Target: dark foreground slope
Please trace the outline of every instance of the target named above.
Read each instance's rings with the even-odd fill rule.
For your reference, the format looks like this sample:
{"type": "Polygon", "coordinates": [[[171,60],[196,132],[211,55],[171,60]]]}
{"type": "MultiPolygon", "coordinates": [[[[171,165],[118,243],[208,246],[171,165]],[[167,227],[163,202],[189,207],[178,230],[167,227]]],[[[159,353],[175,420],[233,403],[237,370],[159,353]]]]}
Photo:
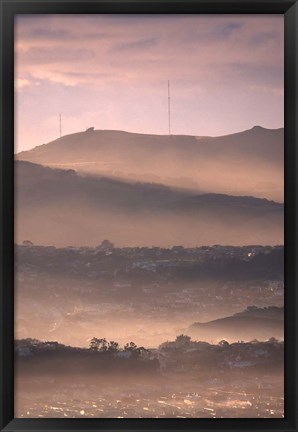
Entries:
{"type": "Polygon", "coordinates": [[[190,188],[203,191],[226,193],[232,195],[250,195],[283,201],[283,175],[284,129],[271,130],[260,127],[255,127],[247,131],[220,137],[202,137],[179,135],[151,135],[131,133],[120,131],[99,130],[83,132],[67,135],[49,143],[18,154],[18,159],[45,165],[75,170],[95,174],[103,174],[120,178],[128,178],[190,188]]]}
{"type": "Polygon", "coordinates": [[[73,245],[95,245],[106,238],[121,246],[149,245],[160,246],[172,246],[182,244],[190,246],[209,244],[283,244],[283,205],[275,202],[248,196],[231,196],[220,194],[206,194],[198,195],[193,192],[187,192],[156,184],[130,183],[103,177],[80,176],[75,171],[54,169],[27,162],[16,161],[16,238],[19,243],[28,239],[38,244],[66,246],[73,245]]]}

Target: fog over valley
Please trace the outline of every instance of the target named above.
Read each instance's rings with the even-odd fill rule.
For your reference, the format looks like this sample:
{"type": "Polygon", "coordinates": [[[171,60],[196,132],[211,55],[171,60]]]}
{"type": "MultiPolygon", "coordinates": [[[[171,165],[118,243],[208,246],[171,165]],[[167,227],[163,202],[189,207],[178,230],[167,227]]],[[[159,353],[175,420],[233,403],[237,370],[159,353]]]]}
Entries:
{"type": "Polygon", "coordinates": [[[79,245],[96,246],[99,240],[107,238],[120,246],[153,246],[168,247],[182,244],[191,247],[203,245],[222,244],[238,245],[253,244],[283,244],[283,204],[249,196],[230,196],[222,194],[204,193],[199,194],[189,190],[174,189],[164,185],[144,183],[126,182],[105,177],[83,176],[73,171],[49,168],[27,162],[16,161],[16,239],[19,243],[27,239],[39,244],[60,246],[79,245]]]}
{"type": "Polygon", "coordinates": [[[154,135],[105,130],[90,130],[64,136],[54,141],[17,154],[17,159],[54,167],[74,169],[79,172],[102,175],[121,179],[163,184],[191,189],[197,192],[209,192],[233,195],[248,195],[283,202],[283,157],[284,129],[267,129],[256,126],[249,130],[220,137],[201,137],[182,135],[154,135]]]}
{"type": "Polygon", "coordinates": [[[23,417],[283,417],[284,268],[283,129],[271,130],[255,127],[247,131],[222,137],[165,136],[91,130],[62,137],[52,142],[15,155],[15,287],[16,415],[23,417]]]}
{"type": "Polygon", "coordinates": [[[283,417],[283,333],[284,321],[283,246],[221,246],[193,248],[176,247],[163,249],[158,247],[118,248],[106,240],[94,248],[59,248],[33,245],[29,240],[16,247],[16,297],[15,312],[17,317],[15,329],[16,345],[16,415],[20,417],[208,417],[283,417]]]}

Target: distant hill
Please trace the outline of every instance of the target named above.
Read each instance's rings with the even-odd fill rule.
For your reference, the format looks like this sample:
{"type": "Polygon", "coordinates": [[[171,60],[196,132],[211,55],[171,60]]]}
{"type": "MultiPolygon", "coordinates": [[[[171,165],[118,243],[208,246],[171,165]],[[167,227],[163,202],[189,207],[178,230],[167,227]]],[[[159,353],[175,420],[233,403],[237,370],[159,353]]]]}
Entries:
{"type": "Polygon", "coordinates": [[[51,142],[20,153],[16,157],[20,160],[28,161],[48,166],[57,167],[95,174],[102,174],[122,179],[131,179],[187,188],[199,191],[222,193],[232,195],[250,195],[272,199],[279,202],[283,202],[283,189],[284,129],[271,130],[257,126],[249,130],[221,137],[201,137],[181,135],[151,135],[105,130],[93,130],[67,135],[51,142]]]}
{"type": "Polygon", "coordinates": [[[201,340],[211,341],[221,341],[219,340],[235,341],[239,340],[248,341],[255,339],[262,340],[266,340],[272,337],[280,339],[284,338],[284,307],[268,307],[262,308],[252,307],[248,307],[244,312],[237,313],[232,316],[203,323],[198,322],[191,325],[187,331],[191,336],[201,340]]]}
{"type": "Polygon", "coordinates": [[[161,185],[141,183],[132,183],[101,177],[82,176],[71,170],[53,169],[28,162],[15,161],[16,181],[16,238],[18,242],[30,240],[37,244],[43,244],[60,246],[79,245],[95,246],[104,238],[111,240],[118,246],[152,245],[165,247],[179,244],[189,246],[212,244],[283,244],[283,205],[271,201],[258,199],[253,197],[234,197],[218,194],[197,195],[193,192],[174,189],[161,185]]]}

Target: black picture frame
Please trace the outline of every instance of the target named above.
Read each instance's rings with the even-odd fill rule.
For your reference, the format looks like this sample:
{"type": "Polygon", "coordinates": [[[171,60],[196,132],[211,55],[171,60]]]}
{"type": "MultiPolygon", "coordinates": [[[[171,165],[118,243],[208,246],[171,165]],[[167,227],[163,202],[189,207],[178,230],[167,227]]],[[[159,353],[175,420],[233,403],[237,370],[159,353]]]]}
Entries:
{"type": "Polygon", "coordinates": [[[0,0],[1,62],[1,106],[0,189],[0,216],[1,224],[0,257],[1,267],[0,308],[0,430],[8,432],[17,431],[86,431],[90,430],[105,431],[161,431],[165,430],[180,431],[194,430],[209,431],[274,431],[293,432],[297,430],[298,397],[297,372],[297,272],[296,266],[297,244],[296,218],[298,214],[297,185],[298,154],[297,149],[298,106],[297,75],[297,55],[298,41],[297,37],[298,11],[297,1],[289,0],[149,0],[63,0],[59,1],[47,0],[0,0]],[[236,14],[284,14],[285,24],[285,417],[281,419],[87,419],[14,419],[14,15],[19,14],[51,14],[49,13],[65,14],[128,13],[132,14],[165,13],[177,14],[181,13],[236,14]]]}

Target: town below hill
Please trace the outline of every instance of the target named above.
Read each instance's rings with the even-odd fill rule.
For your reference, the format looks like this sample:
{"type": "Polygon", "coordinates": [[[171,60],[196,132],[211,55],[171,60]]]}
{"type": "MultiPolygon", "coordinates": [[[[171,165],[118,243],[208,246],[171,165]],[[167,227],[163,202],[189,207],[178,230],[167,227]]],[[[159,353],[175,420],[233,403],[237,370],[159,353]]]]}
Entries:
{"type": "Polygon", "coordinates": [[[17,338],[55,339],[64,344],[86,346],[86,338],[91,338],[100,331],[106,338],[125,344],[128,338],[140,345],[154,347],[182,332],[186,332],[196,339],[218,342],[223,338],[230,342],[241,340],[247,341],[257,338],[264,340],[273,336],[281,339],[283,323],[281,319],[284,298],[283,264],[284,246],[267,247],[255,245],[242,247],[222,246],[187,248],[180,246],[169,248],[118,248],[106,239],[95,248],[81,247],[62,248],[35,246],[29,240],[15,248],[16,278],[16,297],[19,319],[16,325],[17,338]],[[265,315],[274,305],[281,313],[265,315]],[[233,316],[244,311],[251,306],[256,306],[256,310],[233,316]],[[190,327],[193,323],[203,323],[199,331],[194,326],[190,327]],[[239,326],[244,319],[245,325],[239,326]],[[256,326],[257,318],[260,325],[256,326]],[[216,334],[215,327],[220,331],[216,334]]]}

